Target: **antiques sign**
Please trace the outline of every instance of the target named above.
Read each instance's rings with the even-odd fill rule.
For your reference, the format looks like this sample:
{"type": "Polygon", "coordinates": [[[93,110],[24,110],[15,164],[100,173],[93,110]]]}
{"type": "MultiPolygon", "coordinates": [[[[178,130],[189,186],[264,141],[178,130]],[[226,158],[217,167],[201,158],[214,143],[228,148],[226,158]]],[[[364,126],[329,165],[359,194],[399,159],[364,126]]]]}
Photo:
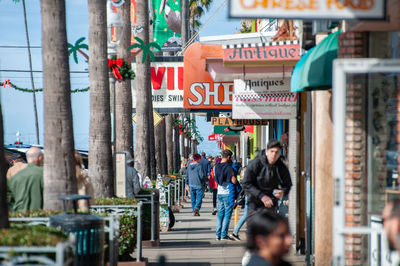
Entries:
{"type": "Polygon", "coordinates": [[[224,117],[212,117],[211,120],[212,125],[217,126],[235,126],[254,125],[268,125],[268,120],[247,119],[236,119],[234,120],[230,118],[224,117]]]}
{"type": "MultiPolygon", "coordinates": [[[[234,80],[234,93],[232,107],[232,119],[288,119],[295,118],[297,114],[297,93],[290,93],[290,87],[284,86],[281,87],[277,86],[265,86],[266,82],[265,80],[241,80],[234,80]]],[[[282,83],[285,84],[285,79],[282,83]]]]}
{"type": "Polygon", "coordinates": [[[229,16],[233,18],[268,18],[291,19],[328,19],[332,20],[353,19],[385,19],[385,0],[278,0],[229,0],[229,16]]]}
{"type": "Polygon", "coordinates": [[[256,61],[254,62],[263,61],[270,61],[275,64],[282,63],[289,65],[291,61],[294,66],[300,58],[300,45],[298,41],[286,41],[266,43],[252,44],[245,45],[241,44],[237,45],[228,45],[223,47],[224,55],[223,59],[225,63],[229,63],[247,61],[256,61]]]}

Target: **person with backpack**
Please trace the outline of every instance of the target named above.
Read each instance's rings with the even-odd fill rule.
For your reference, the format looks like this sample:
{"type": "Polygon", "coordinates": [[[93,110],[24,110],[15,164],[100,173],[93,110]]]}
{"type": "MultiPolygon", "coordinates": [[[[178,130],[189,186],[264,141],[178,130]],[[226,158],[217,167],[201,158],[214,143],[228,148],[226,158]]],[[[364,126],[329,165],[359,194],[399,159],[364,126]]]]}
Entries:
{"type": "Polygon", "coordinates": [[[245,192],[248,197],[248,218],[252,216],[256,212],[262,209],[269,209],[276,212],[278,207],[278,202],[284,195],[288,195],[291,189],[292,183],[289,171],[286,165],[280,158],[280,152],[282,147],[279,141],[272,139],[267,143],[267,149],[261,151],[248,165],[244,174],[243,187],[245,192]]]}
{"type": "Polygon", "coordinates": [[[186,170],[187,180],[190,191],[191,202],[193,214],[195,216],[200,216],[200,211],[202,203],[203,195],[203,190],[205,182],[204,176],[204,172],[200,163],[201,161],[201,156],[198,154],[193,154],[193,161],[191,161],[186,170]]]}
{"type": "Polygon", "coordinates": [[[222,153],[222,159],[220,163],[215,165],[214,171],[215,173],[215,180],[218,184],[218,210],[216,230],[216,240],[232,240],[228,235],[229,225],[232,213],[232,205],[229,200],[231,184],[235,184],[238,183],[236,176],[232,168],[231,158],[233,154],[230,150],[223,150],[222,153]]]}

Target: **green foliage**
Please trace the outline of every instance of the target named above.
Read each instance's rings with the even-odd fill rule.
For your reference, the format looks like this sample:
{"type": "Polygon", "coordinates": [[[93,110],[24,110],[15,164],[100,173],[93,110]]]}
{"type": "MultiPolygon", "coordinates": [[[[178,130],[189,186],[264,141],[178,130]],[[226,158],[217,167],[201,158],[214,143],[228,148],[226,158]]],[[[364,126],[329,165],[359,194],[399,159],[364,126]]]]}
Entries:
{"type": "Polygon", "coordinates": [[[57,243],[65,241],[68,239],[68,235],[59,229],[51,227],[47,227],[42,225],[31,226],[11,223],[10,229],[0,229],[0,246],[55,246],[57,243]]]}
{"type": "Polygon", "coordinates": [[[119,254],[120,260],[124,261],[125,260],[132,260],[132,257],[129,255],[134,252],[134,248],[136,247],[137,238],[137,234],[136,230],[137,226],[137,217],[131,214],[126,213],[120,216],[120,225],[119,248],[119,254]]]}
{"type": "Polygon", "coordinates": [[[15,212],[11,212],[9,213],[9,217],[17,218],[30,217],[28,218],[43,217],[48,217],[62,213],[64,212],[59,210],[58,211],[48,210],[34,210],[36,211],[31,211],[15,212]]]}
{"type": "Polygon", "coordinates": [[[147,44],[141,39],[137,37],[135,37],[135,40],[138,42],[134,44],[129,46],[127,49],[127,51],[129,51],[135,48],[141,49],[143,53],[142,59],[142,63],[144,63],[146,60],[148,55],[150,57],[150,61],[154,62],[155,61],[155,57],[154,53],[150,48],[161,50],[161,47],[156,42],[152,42],[147,44]]]}
{"type": "Polygon", "coordinates": [[[251,33],[252,31],[251,26],[247,26],[246,22],[242,21],[241,26],[240,33],[251,33]]]}
{"type": "MultiPolygon", "coordinates": [[[[8,86],[13,88],[16,90],[24,92],[31,92],[29,93],[36,92],[42,92],[43,90],[43,88],[39,88],[34,90],[32,89],[22,88],[16,85],[10,81],[3,81],[5,82],[0,82],[0,87],[2,86],[6,87],[8,86]]],[[[88,87],[86,88],[78,89],[74,89],[70,91],[71,93],[84,92],[89,91],[90,88],[88,87]]]]}
{"type": "MultiPolygon", "coordinates": [[[[131,67],[131,65],[126,62],[126,61],[122,59],[118,59],[118,60],[122,60],[122,66],[115,66],[117,67],[119,72],[122,77],[122,80],[134,80],[136,76],[135,73],[131,67]]],[[[117,58],[114,54],[114,56],[112,56],[111,60],[117,60],[117,58]]],[[[109,66],[109,70],[112,71],[112,68],[110,67],[109,66]]]]}
{"type": "Polygon", "coordinates": [[[69,51],[69,55],[73,54],[73,58],[76,64],[78,64],[78,60],[77,53],[78,52],[83,49],[88,50],[89,48],[87,44],[82,43],[85,39],[85,37],[81,37],[76,41],[74,45],[73,45],[69,43],[68,44],[69,51]]]}
{"type": "Polygon", "coordinates": [[[134,205],[138,203],[136,199],[134,198],[95,198],[95,205],[134,205]]]}

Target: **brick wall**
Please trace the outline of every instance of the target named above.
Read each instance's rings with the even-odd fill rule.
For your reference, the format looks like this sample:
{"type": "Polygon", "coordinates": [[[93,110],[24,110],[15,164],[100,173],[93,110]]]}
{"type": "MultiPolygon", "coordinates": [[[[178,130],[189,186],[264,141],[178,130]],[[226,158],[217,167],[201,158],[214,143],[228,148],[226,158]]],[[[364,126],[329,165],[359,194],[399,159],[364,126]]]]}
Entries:
{"type": "MultiPolygon", "coordinates": [[[[346,193],[345,218],[346,226],[358,226],[365,225],[367,221],[365,214],[366,202],[367,198],[366,191],[366,184],[367,180],[366,176],[367,164],[366,166],[367,122],[366,112],[367,104],[367,89],[364,75],[353,75],[348,77],[347,84],[346,107],[346,128],[345,151],[346,174],[345,187],[346,193]]],[[[339,35],[338,42],[338,58],[362,58],[368,56],[368,33],[348,32],[339,35]]],[[[366,238],[359,235],[346,235],[346,265],[363,265],[367,259],[368,253],[366,247],[368,244],[366,238]]]]}

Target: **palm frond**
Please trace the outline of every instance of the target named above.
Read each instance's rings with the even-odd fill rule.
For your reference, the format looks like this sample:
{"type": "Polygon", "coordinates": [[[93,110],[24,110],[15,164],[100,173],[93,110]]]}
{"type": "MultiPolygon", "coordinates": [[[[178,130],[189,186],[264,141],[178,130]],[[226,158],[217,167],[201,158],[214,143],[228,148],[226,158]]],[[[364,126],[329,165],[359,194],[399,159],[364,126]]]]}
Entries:
{"type": "Polygon", "coordinates": [[[159,44],[155,42],[152,42],[148,44],[148,47],[152,47],[157,49],[160,50],[161,50],[161,48],[159,44]]]}
{"type": "Polygon", "coordinates": [[[89,48],[87,44],[80,44],[78,48],[80,49],[84,49],[88,50],[88,48],[89,48]]]}
{"type": "Polygon", "coordinates": [[[76,64],[78,64],[78,60],[77,53],[75,50],[73,53],[73,58],[76,64]]]}
{"type": "Polygon", "coordinates": [[[135,44],[128,46],[127,51],[129,51],[135,48],[143,49],[142,48],[142,46],[140,44],[136,43],[135,44]]]}
{"type": "Polygon", "coordinates": [[[85,37],[83,37],[79,38],[75,43],[75,46],[79,46],[79,44],[85,40],[85,37]]]}
{"type": "Polygon", "coordinates": [[[145,45],[145,43],[141,38],[137,37],[135,37],[135,40],[143,46],[145,45]]]}
{"type": "Polygon", "coordinates": [[[76,47],[75,46],[69,43],[68,42],[68,47],[72,49],[76,47]]]}

